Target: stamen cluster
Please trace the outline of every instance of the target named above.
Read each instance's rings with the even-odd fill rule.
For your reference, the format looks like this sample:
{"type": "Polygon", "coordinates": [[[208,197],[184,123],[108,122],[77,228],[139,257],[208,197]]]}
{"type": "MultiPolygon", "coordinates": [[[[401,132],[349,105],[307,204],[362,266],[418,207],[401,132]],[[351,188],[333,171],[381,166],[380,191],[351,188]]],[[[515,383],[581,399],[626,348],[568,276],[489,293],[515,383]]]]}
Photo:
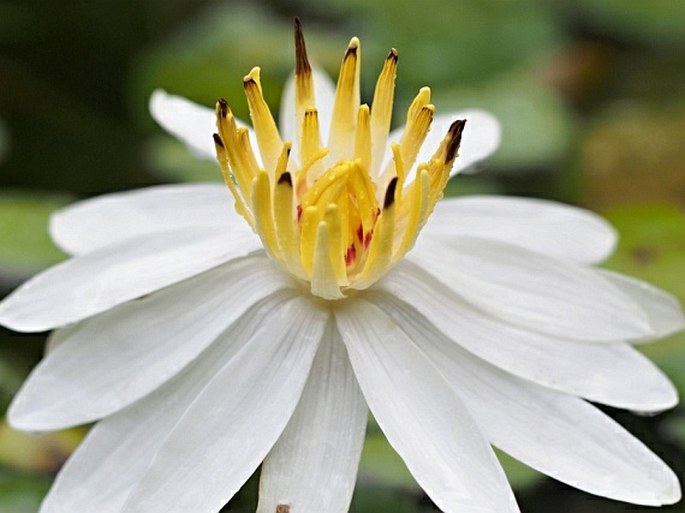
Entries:
{"type": "Polygon", "coordinates": [[[388,54],[376,85],[372,106],[360,105],[360,42],[352,37],[343,59],[337,85],[328,140],[324,145],[315,98],[314,80],[300,23],[295,21],[296,66],[295,81],[296,141],[283,141],[262,92],[259,68],[254,68],[244,79],[244,88],[261,158],[254,154],[248,129],[239,125],[225,100],[218,100],[216,108],[218,134],[214,134],[217,157],[227,185],[234,196],[236,208],[260,237],[268,254],[294,276],[310,284],[311,293],[325,299],[343,299],[346,289],[365,289],[379,279],[409,250],[443,192],[459,147],[466,120],[455,121],[429,162],[415,163],[436,111],[430,101],[430,88],[422,88],[408,109],[405,129],[399,141],[391,144],[392,156],[384,163],[391,121],[398,56],[395,48],[388,54]]]}

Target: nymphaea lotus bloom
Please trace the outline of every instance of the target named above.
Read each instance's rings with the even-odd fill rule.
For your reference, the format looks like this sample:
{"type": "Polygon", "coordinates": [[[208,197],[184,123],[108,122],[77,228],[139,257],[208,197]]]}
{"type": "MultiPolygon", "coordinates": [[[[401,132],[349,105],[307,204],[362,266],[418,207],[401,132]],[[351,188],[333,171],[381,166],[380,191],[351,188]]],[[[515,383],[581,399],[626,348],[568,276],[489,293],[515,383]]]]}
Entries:
{"type": "Polygon", "coordinates": [[[343,60],[337,87],[309,64],[297,22],[297,68],[286,89],[279,133],[263,97],[257,68],[244,81],[254,130],[244,127],[222,99],[214,112],[161,92],[154,93],[150,109],[157,120],[201,155],[217,157],[236,205],[233,210],[225,186],[209,184],[159,187],[88,200],[57,213],[51,223],[52,236],[73,258],[29,280],[0,305],[0,322],[18,331],[53,330],[46,356],[21,389],[8,412],[11,425],[29,431],[52,430],[99,420],[59,474],[41,513],[215,513],[262,464],[258,513],[343,513],[349,508],[369,410],[412,474],[443,512],[517,512],[518,506],[490,445],[561,481],[594,494],[639,504],[658,505],[676,502],[681,494],[675,474],[651,451],[588,401],[644,412],[658,412],[678,402],[673,385],[633,346],[682,329],[685,320],[678,304],[670,295],[633,279],[592,267],[612,251],[616,235],[602,219],[582,210],[543,201],[479,196],[438,201],[450,173],[486,157],[498,143],[497,123],[480,111],[435,116],[428,89],[422,89],[408,110],[405,129],[389,133],[397,57],[393,49],[382,68],[371,108],[359,104],[359,40],[353,38],[343,60]]]}

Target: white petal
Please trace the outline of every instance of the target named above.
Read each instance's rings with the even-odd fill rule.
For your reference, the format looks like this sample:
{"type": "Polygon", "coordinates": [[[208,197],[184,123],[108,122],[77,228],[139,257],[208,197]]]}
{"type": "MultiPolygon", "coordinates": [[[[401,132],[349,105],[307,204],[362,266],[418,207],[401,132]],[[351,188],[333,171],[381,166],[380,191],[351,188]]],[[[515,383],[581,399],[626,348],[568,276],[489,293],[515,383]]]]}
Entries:
{"type": "Polygon", "coordinates": [[[674,334],[685,329],[685,314],[677,298],[670,294],[647,283],[630,277],[606,270],[598,270],[601,274],[639,305],[648,316],[652,331],[651,335],[643,341],[647,342],[674,334]]]}
{"type": "Polygon", "coordinates": [[[215,513],[230,499],[255,470],[283,431],[298,402],[329,315],[328,311],[301,297],[297,298],[266,314],[263,321],[243,347],[229,362],[219,368],[182,416],[122,508],[126,513],[159,513],[178,512],[215,513]]]}
{"type": "Polygon", "coordinates": [[[279,505],[289,505],[291,511],[299,513],[347,513],[352,496],[365,433],[368,411],[349,362],[345,347],[332,321],[315,358],[311,372],[299,403],[285,430],[262,465],[257,513],[274,513],[279,505]]]}
{"type": "Polygon", "coordinates": [[[91,251],[135,236],[178,228],[192,227],[223,226],[226,230],[249,233],[250,229],[246,222],[236,214],[233,207],[234,202],[226,186],[218,184],[189,184],[160,186],[106,195],[82,201],[56,212],[50,219],[50,232],[53,239],[62,249],[71,254],[78,254],[91,251]]]}
{"type": "Polygon", "coordinates": [[[149,109],[152,116],[159,125],[172,135],[184,143],[196,156],[210,160],[216,160],[216,154],[212,134],[216,132],[216,119],[214,110],[194,103],[180,96],[172,95],[162,90],[155,90],[150,98],[149,109]]]}
{"type": "Polygon", "coordinates": [[[336,308],[335,313],[339,329],[347,348],[353,368],[365,397],[375,417],[390,443],[400,455],[417,481],[440,509],[447,513],[516,512],[518,508],[503,472],[486,441],[462,404],[433,367],[398,326],[373,304],[359,299],[336,308]]]}
{"type": "MultiPolygon", "coordinates": [[[[228,366],[236,369],[238,378],[250,369],[242,369],[251,353],[255,358],[264,353],[263,365],[270,365],[269,356],[279,349],[278,340],[270,344],[269,330],[279,328],[285,319],[277,312],[282,307],[287,314],[293,307],[287,305],[293,296],[278,292],[251,309],[200,356],[197,361],[187,367],[171,380],[146,397],[97,424],[62,469],[43,505],[41,513],[87,512],[110,513],[121,513],[123,505],[133,489],[140,481],[156,455],[178,422],[220,370],[228,366]]],[[[236,387],[225,390],[225,396],[235,398],[249,391],[252,382],[237,382],[236,387]]],[[[213,441],[208,439],[199,444],[204,448],[209,447],[213,441]]],[[[200,423],[204,422],[201,417],[195,421],[200,423]]],[[[169,511],[190,511],[173,509],[169,511]]],[[[216,404],[221,406],[223,400],[216,404]]]]}
{"type": "Polygon", "coordinates": [[[92,421],[110,415],[152,391],[173,376],[194,359],[232,323],[256,302],[282,288],[292,286],[291,281],[261,254],[234,261],[134,302],[128,302],[110,311],[59,331],[53,344],[54,348],[34,370],[15,398],[9,412],[9,420],[14,427],[31,431],[55,430],[92,421]]]}
{"type": "MultiPolygon", "coordinates": [[[[208,160],[215,161],[216,157],[215,147],[212,134],[216,132],[216,118],[214,109],[199,105],[183,97],[169,94],[162,90],[158,89],[151,96],[149,104],[150,113],[157,123],[169,133],[185,144],[195,156],[208,160]]],[[[252,147],[256,151],[258,147],[253,130],[249,132],[252,147]]],[[[237,126],[248,127],[246,123],[236,119],[237,126]]],[[[261,160],[257,151],[256,157],[259,163],[261,160]]]]}
{"type": "Polygon", "coordinates": [[[590,270],[503,242],[472,237],[457,237],[442,244],[427,239],[408,256],[465,299],[493,316],[535,331],[586,341],[617,341],[643,338],[652,334],[647,316],[629,297],[590,270]]]}
{"type": "Polygon", "coordinates": [[[499,370],[465,351],[435,329],[428,320],[409,307],[385,302],[379,304],[422,350],[465,404],[475,420],[484,430],[490,442],[537,470],[585,491],[618,500],[653,506],[676,503],[680,497],[679,482],[673,471],[645,446],[611,419],[581,399],[537,386],[499,370]]]}
{"type": "Polygon", "coordinates": [[[18,288],[0,304],[0,323],[17,331],[43,331],[84,319],[202,272],[232,259],[248,254],[258,243],[252,235],[227,233],[223,228],[208,227],[162,232],[132,238],[68,260],[37,275],[18,288]]]}
{"type": "MultiPolygon", "coordinates": [[[[435,116],[429,132],[420,150],[416,160],[417,164],[429,161],[446,135],[451,124],[455,121],[465,119],[467,120],[457,158],[454,163],[451,176],[469,168],[493,154],[500,144],[501,134],[501,127],[496,118],[487,112],[479,110],[466,110],[435,116]]],[[[380,169],[386,169],[386,164],[392,160],[392,144],[400,141],[404,128],[403,126],[392,131],[389,136],[383,165],[380,169]]]]}
{"type": "Polygon", "coordinates": [[[586,210],[549,201],[537,199],[478,196],[444,199],[438,203],[418,242],[419,247],[423,238],[437,238],[444,241],[456,236],[474,236],[486,239],[499,240],[556,258],[582,264],[593,264],[603,261],[613,252],[617,239],[617,234],[611,225],[602,218],[586,210]]]}
{"type": "MultiPolygon", "coordinates": [[[[321,141],[327,141],[331,122],[336,86],[326,72],[316,66],[312,66],[315,99],[321,133],[321,141]]],[[[279,116],[279,125],[281,136],[284,141],[289,140],[294,144],[291,153],[292,160],[299,161],[299,149],[297,139],[296,112],[295,107],[295,82],[293,73],[285,83],[281,100],[279,116]]]]}
{"type": "Polygon", "coordinates": [[[541,385],[616,407],[642,411],[661,411],[674,406],[678,400],[676,390],[665,375],[648,359],[627,344],[594,344],[577,342],[564,337],[554,337],[519,328],[496,320],[468,304],[429,274],[409,262],[403,262],[376,285],[377,290],[384,290],[410,305],[427,318],[445,335],[475,355],[507,371],[541,385]]]}

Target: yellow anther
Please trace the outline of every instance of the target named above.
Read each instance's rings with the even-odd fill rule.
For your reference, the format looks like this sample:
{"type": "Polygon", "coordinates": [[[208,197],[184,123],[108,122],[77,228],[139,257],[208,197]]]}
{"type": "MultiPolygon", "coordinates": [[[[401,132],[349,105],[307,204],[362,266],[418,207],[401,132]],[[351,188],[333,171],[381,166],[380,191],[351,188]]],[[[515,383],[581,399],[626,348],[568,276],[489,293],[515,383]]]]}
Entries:
{"type": "Polygon", "coordinates": [[[324,170],[323,166],[322,157],[328,152],[327,148],[322,156],[318,111],[314,108],[309,108],[305,111],[302,123],[300,143],[300,158],[302,166],[301,174],[298,177],[298,183],[306,179],[307,185],[311,185],[321,174],[324,170]]]}
{"type": "Polygon", "coordinates": [[[428,170],[424,168],[420,168],[408,194],[407,201],[402,202],[402,207],[399,215],[402,221],[400,226],[398,226],[398,233],[402,233],[402,238],[400,244],[395,250],[394,261],[398,260],[412,248],[420,231],[427,217],[429,203],[430,187],[430,179],[428,170]]]}
{"type": "Polygon", "coordinates": [[[363,289],[367,288],[378,280],[391,266],[394,243],[395,229],[395,220],[397,207],[395,197],[397,179],[395,178],[389,184],[384,200],[383,210],[374,229],[373,237],[369,246],[367,259],[358,281],[351,286],[357,289],[363,289]]]}
{"type": "Polygon", "coordinates": [[[255,217],[255,229],[262,240],[266,249],[274,259],[279,259],[281,255],[280,249],[276,235],[276,228],[274,222],[274,216],[272,208],[272,200],[271,187],[268,175],[265,170],[261,170],[253,182],[253,210],[255,217]]]}
{"type": "Polygon", "coordinates": [[[365,233],[370,232],[373,228],[378,212],[378,207],[372,182],[365,168],[361,166],[359,161],[354,161],[349,178],[349,182],[348,189],[350,198],[357,207],[362,226],[365,233]]]}
{"type": "Polygon", "coordinates": [[[342,219],[340,209],[337,204],[331,204],[326,207],[324,215],[324,221],[328,227],[329,247],[329,257],[337,283],[344,286],[348,284],[345,259],[346,251],[346,244],[343,235],[342,219]]]}
{"type": "Polygon", "coordinates": [[[406,126],[399,142],[392,145],[392,159],[384,169],[380,169],[390,127],[398,53],[393,50],[387,58],[377,81],[372,108],[359,102],[359,41],[353,37],[344,56],[335,97],[329,141],[322,145],[318,112],[314,103],[314,83],[299,20],[295,20],[296,67],[295,84],[297,136],[295,142],[299,163],[290,159],[291,141],[282,142],[271,113],[264,100],[259,79],[259,68],[255,68],[243,79],[261,158],[255,156],[247,129],[239,128],[225,100],[218,101],[216,112],[218,132],[215,136],[217,159],[238,211],[260,237],[268,254],[292,275],[308,284],[313,294],[327,300],[341,299],[351,289],[365,289],[372,285],[413,246],[420,231],[442,193],[459,146],[465,121],[455,122],[429,161],[416,164],[417,156],[433,121],[434,107],[430,103],[430,89],[422,88],[408,109],[406,126]]]}
{"type": "MultiPolygon", "coordinates": [[[[430,99],[430,88],[424,87],[419,92],[408,109],[405,127],[400,140],[400,148],[403,162],[406,169],[411,169],[416,161],[417,156],[422,145],[429,131],[433,120],[435,109],[433,105],[429,103],[430,99]]],[[[381,178],[383,182],[389,181],[393,175],[393,164],[392,162],[387,165],[381,178]]]]}
{"type": "Polygon", "coordinates": [[[377,177],[380,171],[391,123],[398,59],[398,52],[393,48],[386,59],[382,70],[377,81],[374,94],[371,113],[372,162],[369,171],[372,177],[377,177]]]}
{"type": "MultiPolygon", "coordinates": [[[[303,121],[306,110],[315,108],[315,92],[312,72],[306,50],[306,46],[303,34],[300,20],[296,17],[294,21],[295,27],[295,40],[296,58],[295,81],[295,101],[296,115],[297,139],[300,145],[303,145],[302,133],[303,121]]],[[[318,138],[318,124],[317,126],[317,140],[318,138]]]]}
{"type": "Polygon", "coordinates": [[[310,277],[312,273],[315,247],[317,236],[318,226],[320,219],[317,206],[309,206],[302,211],[301,218],[300,251],[300,257],[304,271],[310,277]]]}
{"type": "Polygon", "coordinates": [[[282,142],[276,125],[270,110],[263,97],[260,79],[260,68],[256,67],[243,79],[245,93],[247,98],[250,114],[260,150],[263,160],[264,167],[269,173],[273,173],[278,158],[282,147],[282,142]]]}
{"type": "Polygon", "coordinates": [[[328,144],[330,151],[328,162],[333,165],[339,161],[352,155],[354,149],[355,131],[358,110],[360,105],[360,93],[359,89],[360,73],[360,41],[355,37],[350,42],[342,62],[338,79],[328,144]]]}
{"type": "Polygon", "coordinates": [[[359,160],[361,166],[367,174],[371,166],[372,154],[372,140],[371,135],[370,112],[369,106],[365,104],[360,107],[358,114],[354,152],[355,160],[359,160]]]}
{"type": "Polygon", "coordinates": [[[337,199],[346,187],[347,183],[347,179],[353,167],[348,163],[341,163],[323,174],[305,194],[302,200],[302,206],[305,210],[308,206],[319,205],[324,208],[337,199]]]}
{"type": "Polygon", "coordinates": [[[252,181],[258,173],[259,169],[250,146],[249,135],[245,129],[238,129],[232,112],[224,100],[220,100],[217,104],[217,127],[226,151],[226,155],[233,177],[248,204],[251,199],[251,187],[252,181]]]}
{"type": "Polygon", "coordinates": [[[329,245],[330,239],[329,232],[329,228],[326,222],[320,222],[317,227],[316,242],[316,246],[311,279],[311,287],[312,293],[324,299],[333,300],[341,299],[346,296],[342,293],[335,277],[334,269],[329,257],[329,245]]]}
{"type": "Polygon", "coordinates": [[[235,201],[235,209],[248,223],[253,229],[255,223],[253,214],[247,206],[244,199],[233,180],[233,176],[230,172],[225,146],[221,138],[218,134],[214,134],[215,149],[219,165],[225,182],[233,196],[235,201]]]}
{"type": "Polygon", "coordinates": [[[406,175],[406,170],[403,158],[401,152],[399,144],[393,142],[392,147],[393,159],[395,174],[398,180],[397,185],[397,190],[396,194],[399,202],[400,201],[405,183],[406,175]]]}

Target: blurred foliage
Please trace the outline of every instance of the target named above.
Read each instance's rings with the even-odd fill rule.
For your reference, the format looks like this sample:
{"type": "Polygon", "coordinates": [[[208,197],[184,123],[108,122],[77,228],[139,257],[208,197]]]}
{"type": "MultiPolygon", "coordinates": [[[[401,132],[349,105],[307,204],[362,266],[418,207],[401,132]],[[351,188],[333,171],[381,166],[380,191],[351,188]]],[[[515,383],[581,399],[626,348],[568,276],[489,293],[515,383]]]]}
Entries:
{"type": "MultiPolygon", "coordinates": [[[[458,177],[449,183],[446,194],[500,193],[547,197],[588,206],[606,215],[623,236],[608,266],[666,288],[685,302],[685,40],[685,2],[678,0],[437,0],[415,1],[313,0],[168,0],[51,2],[47,0],[0,0],[0,286],[3,294],[28,275],[64,258],[49,242],[46,229],[49,214],[72,198],[160,182],[221,180],[213,164],[199,161],[153,125],[146,110],[150,92],[160,87],[208,105],[225,96],[240,118],[248,118],[240,79],[255,65],[261,66],[265,97],[275,108],[293,64],[292,15],[303,18],[311,59],[335,77],[348,37],[358,34],[363,44],[362,98],[370,101],[377,74],[391,45],[400,53],[395,122],[399,125],[414,94],[421,86],[430,85],[438,112],[476,106],[495,112],[504,126],[501,150],[474,175],[458,177]]],[[[78,430],[39,438],[11,433],[3,423],[0,427],[0,512],[34,513],[54,471],[82,435],[78,430]]],[[[374,424],[370,426],[352,512],[422,513],[434,510],[374,424]]],[[[498,454],[526,511],[589,512],[637,511],[643,509],[594,499],[545,479],[503,454],[498,454]]],[[[650,419],[621,416],[620,421],[656,449],[682,474],[685,470],[685,409],[680,407],[670,414],[650,419]]],[[[43,350],[44,337],[0,331],[0,405],[3,409],[43,350]]],[[[685,393],[685,334],[642,347],[685,393]]],[[[232,511],[255,511],[256,475],[226,509],[232,511]]],[[[681,504],[668,511],[684,511],[681,504]]]]}
{"type": "Polygon", "coordinates": [[[69,200],[66,196],[48,195],[24,192],[18,193],[0,193],[0,236],[2,236],[2,245],[0,245],[0,280],[9,281],[15,281],[26,278],[45,267],[58,262],[64,258],[64,254],[54,246],[49,237],[47,230],[49,216],[52,211],[67,204],[69,200]]]}

